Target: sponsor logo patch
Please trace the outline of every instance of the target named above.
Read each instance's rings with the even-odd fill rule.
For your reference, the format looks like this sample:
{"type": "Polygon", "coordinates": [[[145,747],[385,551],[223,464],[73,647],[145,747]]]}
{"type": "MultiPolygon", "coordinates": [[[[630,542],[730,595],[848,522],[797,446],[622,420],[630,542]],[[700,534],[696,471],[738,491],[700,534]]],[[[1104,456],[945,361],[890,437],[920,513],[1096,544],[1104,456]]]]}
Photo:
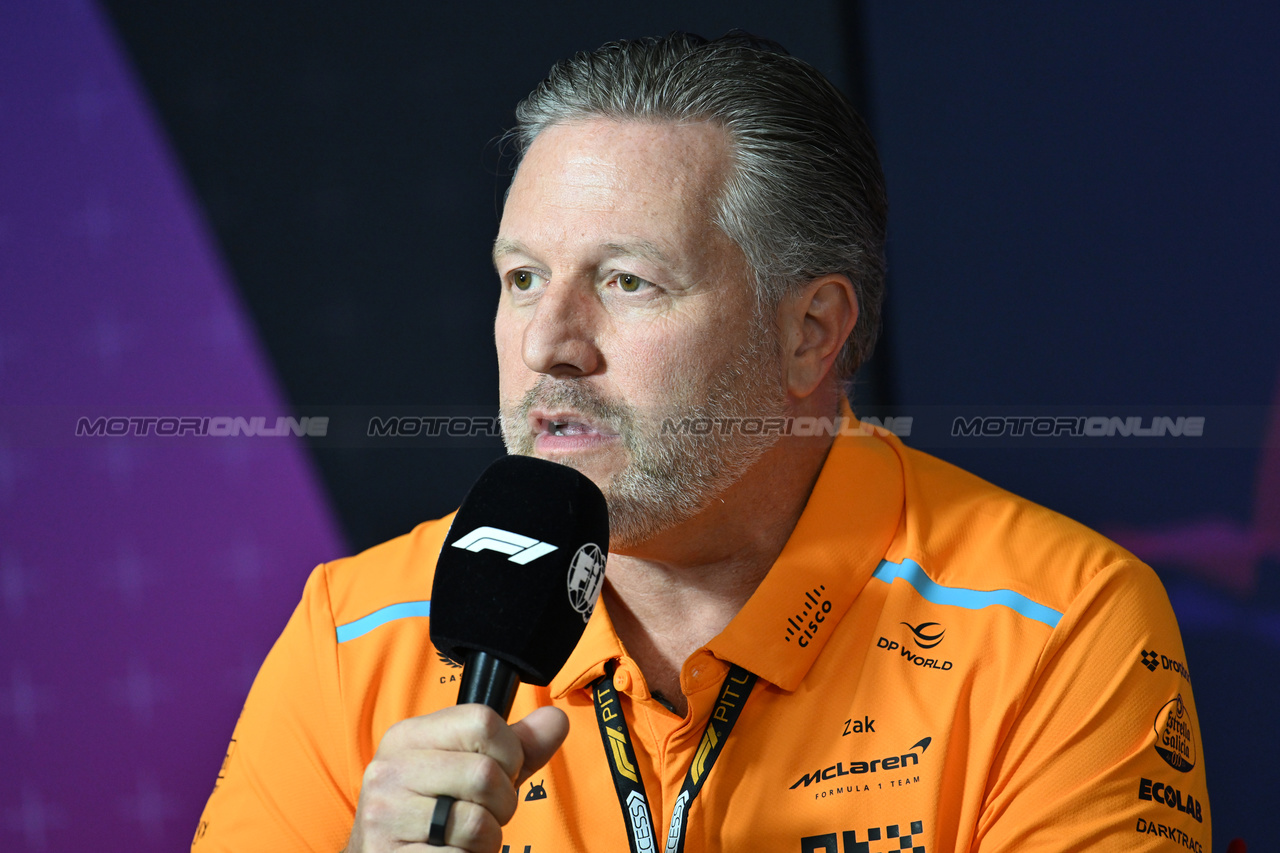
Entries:
{"type": "Polygon", "coordinates": [[[1195,728],[1190,711],[1180,694],[1164,705],[1157,714],[1154,721],[1154,728],[1156,736],[1154,748],[1164,761],[1179,772],[1188,772],[1195,766],[1197,751],[1194,732],[1195,728]]]}
{"type": "Polygon", "coordinates": [[[1196,853],[1204,853],[1201,843],[1180,829],[1165,824],[1147,820],[1139,817],[1135,829],[1139,833],[1153,835],[1170,840],[1196,853]]]}
{"type": "Polygon", "coordinates": [[[1189,672],[1185,664],[1160,653],[1155,649],[1141,651],[1141,664],[1150,671],[1154,673],[1157,669],[1170,670],[1177,673],[1181,678],[1189,684],[1191,683],[1189,672]]]}
{"type": "Polygon", "coordinates": [[[825,585],[821,585],[806,592],[802,608],[787,619],[788,625],[784,639],[789,644],[794,638],[800,647],[807,647],[820,630],[832,608],[832,602],[825,597],[825,585]]]}
{"type": "Polygon", "coordinates": [[[815,783],[829,781],[843,776],[873,774],[883,771],[903,770],[919,764],[919,760],[931,743],[931,737],[925,737],[910,747],[905,753],[877,758],[868,761],[862,760],[842,761],[830,766],[816,769],[803,775],[788,787],[792,790],[806,788],[815,783]]]}
{"type": "Polygon", "coordinates": [[[915,645],[923,649],[931,649],[939,645],[942,641],[946,630],[937,622],[924,622],[917,626],[913,626],[906,622],[901,622],[913,633],[915,645]]]}
{"type": "Polygon", "coordinates": [[[923,821],[916,820],[906,823],[872,827],[862,830],[845,830],[800,838],[800,853],[891,853],[927,853],[923,837],[923,821]],[[863,840],[859,840],[860,833],[863,840]]]}
{"type": "Polygon", "coordinates": [[[952,669],[954,665],[952,661],[916,653],[906,645],[882,636],[877,639],[877,647],[888,652],[897,652],[904,663],[922,668],[946,671],[952,669]]]}
{"type": "Polygon", "coordinates": [[[1203,824],[1202,804],[1189,794],[1184,795],[1182,791],[1171,785],[1145,778],[1141,778],[1138,797],[1142,800],[1162,803],[1168,807],[1175,809],[1188,815],[1198,822],[1203,824]]]}

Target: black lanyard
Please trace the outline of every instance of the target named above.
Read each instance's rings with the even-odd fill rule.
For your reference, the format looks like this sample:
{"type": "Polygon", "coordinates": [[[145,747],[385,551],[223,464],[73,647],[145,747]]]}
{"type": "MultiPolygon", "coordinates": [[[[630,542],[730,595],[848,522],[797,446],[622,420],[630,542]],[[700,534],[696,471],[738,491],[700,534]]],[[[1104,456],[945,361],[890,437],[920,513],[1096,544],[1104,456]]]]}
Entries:
{"type": "MultiPolygon", "coordinates": [[[[657,853],[656,839],[650,808],[613,681],[614,662],[610,662],[603,677],[592,686],[598,723],[633,853],[657,853]]],[[[733,663],[722,686],[719,698],[696,751],[673,809],[665,853],[682,853],[686,834],[688,807],[701,789],[740,714],[743,705],[750,694],[757,676],[733,663]]]]}

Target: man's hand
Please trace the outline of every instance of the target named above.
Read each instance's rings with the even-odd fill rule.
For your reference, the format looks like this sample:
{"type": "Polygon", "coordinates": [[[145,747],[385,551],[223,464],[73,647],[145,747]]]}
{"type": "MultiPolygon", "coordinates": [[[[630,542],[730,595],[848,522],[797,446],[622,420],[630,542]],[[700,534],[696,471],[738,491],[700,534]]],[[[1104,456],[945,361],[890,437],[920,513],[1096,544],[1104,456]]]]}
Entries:
{"type": "Polygon", "coordinates": [[[568,719],[561,710],[544,706],[510,726],[488,707],[473,704],[447,708],[425,716],[407,719],[389,728],[365,772],[351,836],[345,853],[371,853],[448,850],[489,853],[501,847],[501,827],[511,819],[517,806],[517,788],[548,761],[568,735],[568,719]],[[436,794],[456,797],[445,831],[446,849],[426,845],[436,794]]]}

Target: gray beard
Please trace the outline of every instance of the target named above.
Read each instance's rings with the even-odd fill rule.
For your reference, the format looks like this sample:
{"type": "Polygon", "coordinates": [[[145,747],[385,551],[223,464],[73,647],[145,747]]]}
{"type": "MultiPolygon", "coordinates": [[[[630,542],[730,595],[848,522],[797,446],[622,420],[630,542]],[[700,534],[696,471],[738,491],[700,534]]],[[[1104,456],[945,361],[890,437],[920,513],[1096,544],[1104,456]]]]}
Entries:
{"type": "Polygon", "coordinates": [[[689,430],[661,432],[663,420],[678,424],[684,419],[705,419],[713,425],[730,418],[779,418],[785,413],[777,335],[757,322],[750,341],[716,377],[703,402],[690,406],[675,406],[645,420],[629,406],[604,399],[582,379],[556,380],[546,375],[525,395],[514,413],[504,404],[503,431],[508,453],[533,456],[535,437],[528,432],[528,413],[535,408],[570,408],[618,433],[628,453],[627,466],[602,487],[610,514],[610,550],[631,548],[693,518],[730,487],[779,439],[777,435],[745,435],[736,428],[722,433],[717,426],[705,434],[692,434],[689,430]]]}

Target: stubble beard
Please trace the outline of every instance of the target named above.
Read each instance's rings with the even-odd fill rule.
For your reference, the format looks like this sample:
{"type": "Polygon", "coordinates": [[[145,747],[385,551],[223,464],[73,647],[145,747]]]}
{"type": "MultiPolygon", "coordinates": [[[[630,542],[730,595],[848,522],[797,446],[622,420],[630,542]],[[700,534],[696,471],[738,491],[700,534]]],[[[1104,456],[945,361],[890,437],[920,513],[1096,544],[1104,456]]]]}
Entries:
{"type": "MultiPolygon", "coordinates": [[[[610,522],[610,550],[626,550],[693,518],[734,484],[778,439],[777,435],[747,435],[737,428],[721,428],[733,419],[782,417],[785,411],[777,333],[757,317],[748,343],[720,370],[701,402],[678,404],[647,415],[620,401],[605,400],[587,381],[579,379],[558,380],[544,375],[516,406],[503,402],[503,436],[509,453],[533,456],[535,439],[528,429],[528,414],[534,409],[571,409],[619,434],[628,457],[625,467],[600,486],[607,500],[610,522]],[[671,425],[698,423],[713,425],[704,435],[689,430],[663,429],[664,421],[671,425]]],[[[689,396],[690,379],[679,377],[671,391],[676,398],[689,396]]]]}

